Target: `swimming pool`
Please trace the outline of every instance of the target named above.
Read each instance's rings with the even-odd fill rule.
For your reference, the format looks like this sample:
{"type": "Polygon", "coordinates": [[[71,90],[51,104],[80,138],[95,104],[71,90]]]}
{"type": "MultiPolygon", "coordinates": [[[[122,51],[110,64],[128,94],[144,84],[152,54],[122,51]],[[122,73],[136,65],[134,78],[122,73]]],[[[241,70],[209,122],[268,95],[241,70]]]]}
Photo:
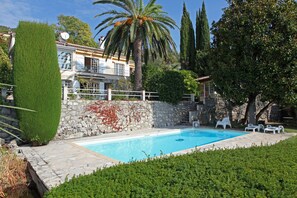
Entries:
{"type": "Polygon", "coordinates": [[[243,132],[229,131],[225,130],[223,131],[208,129],[201,129],[203,128],[196,129],[190,128],[192,129],[185,129],[170,133],[162,134],[162,133],[133,138],[122,138],[115,140],[109,140],[94,142],[76,143],[90,150],[101,154],[113,159],[123,162],[128,162],[136,160],[140,160],[145,159],[149,157],[154,157],[179,151],[184,150],[211,143],[247,134],[248,133],[243,132]]]}

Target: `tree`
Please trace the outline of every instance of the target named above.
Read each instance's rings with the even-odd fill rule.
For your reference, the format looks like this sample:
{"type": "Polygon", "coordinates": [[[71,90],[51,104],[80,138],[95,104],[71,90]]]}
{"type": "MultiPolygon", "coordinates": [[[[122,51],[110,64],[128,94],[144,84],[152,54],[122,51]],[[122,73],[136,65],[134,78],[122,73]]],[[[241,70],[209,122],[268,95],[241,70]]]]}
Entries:
{"type": "Polygon", "coordinates": [[[8,39],[0,36],[0,75],[1,83],[10,84],[12,83],[12,66],[9,59],[8,52],[8,39]]]}
{"type": "Polygon", "coordinates": [[[46,24],[20,21],[16,31],[16,41],[13,58],[13,78],[15,87],[14,90],[14,98],[16,106],[34,110],[37,112],[17,111],[19,122],[19,128],[23,131],[24,139],[40,144],[44,144],[51,140],[56,134],[60,119],[61,107],[61,77],[58,64],[57,51],[54,32],[51,27],[46,24]]]}
{"type": "Polygon", "coordinates": [[[97,47],[98,45],[97,44],[92,37],[92,33],[88,24],[73,16],[67,16],[62,15],[58,16],[58,24],[53,26],[55,29],[57,33],[56,37],[57,35],[58,37],[60,32],[66,32],[68,33],[70,37],[69,36],[68,42],[76,44],[88,46],[93,47],[97,47]]]}
{"type": "Polygon", "coordinates": [[[162,6],[155,3],[157,0],[151,0],[144,6],[143,1],[135,0],[120,0],[116,1],[112,0],[99,0],[92,3],[95,4],[109,4],[117,7],[121,9],[107,11],[97,15],[97,17],[108,15],[102,22],[97,25],[96,29],[99,29],[98,34],[107,28],[111,27],[104,40],[104,54],[108,57],[115,55],[116,52],[119,59],[122,53],[126,56],[127,62],[132,54],[135,64],[135,90],[142,90],[142,61],[147,62],[149,57],[155,59],[158,55],[166,58],[169,52],[175,51],[175,44],[170,34],[168,27],[172,28],[176,27],[175,22],[162,11],[162,6]]]}
{"type": "Polygon", "coordinates": [[[195,65],[195,36],[193,26],[188,11],[187,11],[185,3],[183,5],[183,13],[181,21],[180,38],[180,57],[181,65],[182,69],[193,69],[195,65]]]}
{"type": "Polygon", "coordinates": [[[196,20],[196,57],[195,63],[196,61],[196,66],[194,71],[198,73],[199,76],[203,76],[207,74],[208,72],[208,54],[210,47],[210,31],[206,12],[205,3],[203,2],[202,6],[202,10],[197,13],[196,20]]]}
{"type": "Polygon", "coordinates": [[[256,115],[256,97],[261,96],[262,100],[268,101],[268,105],[264,109],[268,107],[271,102],[296,104],[297,100],[297,71],[296,67],[297,63],[297,45],[296,41],[297,37],[297,3],[292,0],[281,1],[269,0],[265,1],[257,0],[233,0],[225,11],[221,19],[213,25],[212,32],[214,36],[213,42],[212,59],[213,70],[212,75],[217,90],[222,96],[233,104],[239,105],[248,102],[246,113],[249,122],[254,124],[264,110],[262,108],[256,115]]]}
{"type": "Polygon", "coordinates": [[[199,16],[200,18],[197,25],[199,26],[197,30],[196,28],[196,35],[198,31],[198,36],[197,47],[196,45],[197,50],[202,50],[200,51],[209,50],[210,46],[210,30],[209,26],[206,11],[205,4],[203,1],[202,8],[201,12],[199,16]]]}

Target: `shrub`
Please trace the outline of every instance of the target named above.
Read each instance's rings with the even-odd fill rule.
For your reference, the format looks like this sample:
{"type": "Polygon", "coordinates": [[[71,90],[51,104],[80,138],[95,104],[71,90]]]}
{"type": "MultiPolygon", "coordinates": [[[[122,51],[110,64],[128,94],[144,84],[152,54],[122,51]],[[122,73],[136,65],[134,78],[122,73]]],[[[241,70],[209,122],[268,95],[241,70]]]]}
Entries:
{"type": "Polygon", "coordinates": [[[61,79],[57,57],[57,49],[55,43],[55,36],[53,30],[47,24],[28,22],[20,22],[16,32],[16,43],[15,45],[13,70],[15,87],[14,92],[15,105],[37,111],[35,113],[23,111],[17,111],[18,115],[20,128],[23,131],[24,139],[35,142],[39,144],[44,144],[51,140],[55,135],[59,124],[61,109],[61,79]]]}
{"type": "Polygon", "coordinates": [[[185,93],[190,94],[195,94],[195,96],[198,96],[199,94],[199,85],[197,81],[196,82],[197,76],[198,75],[193,72],[189,70],[180,70],[180,72],[182,75],[184,79],[185,93]]]}
{"type": "Polygon", "coordinates": [[[243,148],[231,150],[220,150],[204,152],[197,152],[190,154],[181,156],[169,157],[141,162],[134,162],[130,164],[124,164],[97,171],[90,175],[75,178],[51,190],[45,197],[51,198],[64,197],[297,197],[297,170],[296,166],[297,162],[297,137],[294,137],[272,146],[254,147],[247,149],[243,148]]]}
{"type": "Polygon", "coordinates": [[[164,101],[172,104],[176,104],[180,101],[181,101],[185,88],[184,85],[184,79],[180,72],[176,71],[166,71],[162,76],[159,81],[159,85],[157,86],[157,90],[159,93],[159,97],[161,101],[164,101]]]}
{"type": "Polygon", "coordinates": [[[157,91],[157,88],[159,84],[160,79],[162,76],[164,72],[164,69],[162,69],[161,65],[156,65],[151,63],[143,66],[143,86],[146,91],[149,91],[153,92],[157,91]]]}

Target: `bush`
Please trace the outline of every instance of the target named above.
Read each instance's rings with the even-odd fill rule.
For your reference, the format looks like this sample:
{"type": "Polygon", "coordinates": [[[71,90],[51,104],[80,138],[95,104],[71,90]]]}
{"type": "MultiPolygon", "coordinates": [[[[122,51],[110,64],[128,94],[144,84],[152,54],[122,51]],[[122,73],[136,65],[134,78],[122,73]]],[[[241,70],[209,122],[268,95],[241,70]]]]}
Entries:
{"type": "Polygon", "coordinates": [[[180,72],[176,71],[166,71],[161,77],[159,81],[159,85],[157,86],[157,90],[159,93],[159,97],[161,101],[167,102],[172,104],[176,104],[181,100],[185,90],[184,83],[184,79],[180,72]]]}
{"type": "Polygon", "coordinates": [[[17,111],[18,115],[20,128],[23,131],[24,139],[35,142],[39,144],[44,144],[51,140],[56,134],[60,118],[61,108],[61,77],[58,64],[57,51],[53,29],[46,24],[29,22],[20,22],[16,32],[16,41],[14,55],[14,61],[13,76],[15,85],[14,94],[15,104],[21,107],[31,109],[36,111],[36,113],[21,111],[17,111]]]}
{"type": "Polygon", "coordinates": [[[197,73],[196,75],[193,71],[187,70],[180,70],[180,72],[182,75],[184,79],[184,85],[186,90],[185,93],[188,94],[195,94],[195,96],[198,96],[199,94],[199,84],[197,80],[197,73]]]}
{"type": "Polygon", "coordinates": [[[97,171],[90,175],[75,178],[51,190],[45,197],[51,198],[66,197],[297,197],[297,170],[296,166],[297,162],[297,137],[294,137],[272,146],[254,147],[246,149],[242,148],[233,150],[220,150],[204,152],[197,152],[190,154],[181,156],[169,157],[153,160],[146,162],[136,162],[116,166],[97,171]]]}

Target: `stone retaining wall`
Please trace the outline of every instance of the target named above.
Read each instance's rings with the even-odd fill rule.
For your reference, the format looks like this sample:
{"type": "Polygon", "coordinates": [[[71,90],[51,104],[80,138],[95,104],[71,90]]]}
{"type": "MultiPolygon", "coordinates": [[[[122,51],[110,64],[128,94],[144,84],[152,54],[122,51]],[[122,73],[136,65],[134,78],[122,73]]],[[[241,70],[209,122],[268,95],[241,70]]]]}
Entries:
{"type": "Polygon", "coordinates": [[[98,135],[104,133],[123,131],[132,131],[142,129],[157,127],[164,127],[177,125],[188,121],[189,117],[189,111],[196,110],[196,103],[192,102],[182,102],[177,105],[172,105],[167,103],[156,101],[100,101],[74,100],[62,101],[62,111],[59,129],[55,139],[65,139],[89,136],[98,135]],[[99,108],[101,113],[95,113],[100,111],[98,110],[99,108]]]}
{"type": "MultiPolygon", "coordinates": [[[[228,104],[225,100],[218,96],[215,98],[207,98],[204,105],[198,105],[197,110],[198,110],[199,118],[202,124],[210,124],[214,125],[218,119],[222,119],[224,117],[229,115],[231,120],[234,122],[236,122],[240,123],[244,116],[246,109],[247,104],[244,104],[240,106],[236,106],[234,107],[228,106],[228,104]]],[[[266,123],[280,120],[280,113],[279,106],[275,104],[273,104],[263,113],[259,120],[260,121],[262,121],[266,123]]],[[[256,101],[256,105],[257,113],[265,106],[266,106],[267,102],[264,102],[260,101],[259,96],[256,101]]]]}

